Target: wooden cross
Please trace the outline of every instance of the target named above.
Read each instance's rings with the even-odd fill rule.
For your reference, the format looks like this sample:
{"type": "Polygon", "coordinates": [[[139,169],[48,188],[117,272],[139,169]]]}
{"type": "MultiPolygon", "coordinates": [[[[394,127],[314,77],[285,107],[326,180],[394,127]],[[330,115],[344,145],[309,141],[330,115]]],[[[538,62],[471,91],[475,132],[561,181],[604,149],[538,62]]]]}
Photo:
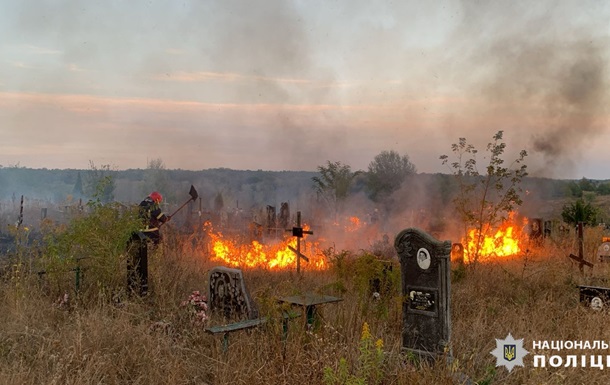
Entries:
{"type": "Polygon", "coordinates": [[[296,249],[290,246],[287,247],[297,255],[297,273],[300,273],[300,259],[304,259],[306,262],[310,262],[308,258],[300,252],[300,240],[305,233],[310,235],[314,232],[304,230],[301,226],[301,211],[297,211],[297,217],[296,226],[291,229],[287,229],[285,230],[293,233],[291,234],[297,238],[297,245],[296,249]]]}
{"type": "Polygon", "coordinates": [[[585,260],[584,259],[584,258],[577,256],[573,254],[570,254],[569,257],[578,262],[579,262],[579,268],[581,271],[582,273],[583,269],[584,264],[585,265],[591,267],[595,266],[591,263],[585,260]]]}
{"type": "Polygon", "coordinates": [[[592,268],[594,265],[584,259],[584,249],[583,226],[583,222],[579,222],[577,227],[578,231],[579,249],[579,255],[570,254],[568,257],[578,262],[580,270],[582,273],[585,265],[592,268]]]}

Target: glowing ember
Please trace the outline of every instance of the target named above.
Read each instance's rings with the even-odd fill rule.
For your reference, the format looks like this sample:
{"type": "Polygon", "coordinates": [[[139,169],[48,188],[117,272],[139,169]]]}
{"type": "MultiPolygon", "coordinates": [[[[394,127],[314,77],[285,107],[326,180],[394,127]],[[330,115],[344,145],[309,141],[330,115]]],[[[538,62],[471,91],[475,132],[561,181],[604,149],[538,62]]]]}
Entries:
{"type": "Polygon", "coordinates": [[[353,216],[348,218],[348,223],[345,227],[345,231],[351,232],[356,231],[361,228],[362,224],[361,220],[357,217],[353,216]]]}
{"type": "MultiPolygon", "coordinates": [[[[207,233],[211,240],[211,260],[217,262],[222,262],[230,266],[241,268],[245,267],[254,268],[281,269],[289,269],[296,268],[296,255],[289,247],[296,249],[297,243],[297,239],[293,237],[275,244],[264,245],[255,240],[248,244],[241,244],[236,241],[227,239],[219,232],[213,232],[209,227],[207,233]]],[[[317,246],[315,243],[306,241],[303,237],[301,240],[301,252],[309,257],[309,262],[301,261],[301,267],[306,269],[323,270],[329,267],[324,257],[321,253],[316,255],[317,246]]],[[[304,226],[304,230],[309,230],[309,226],[304,226]]]]}
{"type": "Polygon", "coordinates": [[[477,251],[477,241],[479,241],[478,261],[483,261],[498,258],[504,258],[517,255],[522,251],[521,245],[523,236],[522,231],[522,227],[517,226],[514,220],[514,214],[512,212],[508,218],[495,233],[488,227],[484,228],[481,236],[479,236],[478,228],[469,230],[466,239],[462,240],[462,244],[466,245],[464,255],[465,262],[469,262],[474,259],[477,251]]]}

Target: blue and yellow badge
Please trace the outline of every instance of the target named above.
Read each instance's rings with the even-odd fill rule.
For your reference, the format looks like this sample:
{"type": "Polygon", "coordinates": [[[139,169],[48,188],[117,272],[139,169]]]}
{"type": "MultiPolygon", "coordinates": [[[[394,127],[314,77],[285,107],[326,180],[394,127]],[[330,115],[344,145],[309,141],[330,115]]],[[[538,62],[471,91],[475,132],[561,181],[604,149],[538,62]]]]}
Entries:
{"type": "Polygon", "coordinates": [[[508,361],[512,361],[516,359],[516,345],[514,344],[505,344],[504,347],[504,359],[508,361]]]}
{"type": "Polygon", "coordinates": [[[510,332],[504,340],[496,339],[496,348],[490,353],[496,357],[496,366],[505,366],[509,372],[516,366],[524,366],[523,359],[528,353],[523,347],[523,339],[514,340],[510,332]]]}

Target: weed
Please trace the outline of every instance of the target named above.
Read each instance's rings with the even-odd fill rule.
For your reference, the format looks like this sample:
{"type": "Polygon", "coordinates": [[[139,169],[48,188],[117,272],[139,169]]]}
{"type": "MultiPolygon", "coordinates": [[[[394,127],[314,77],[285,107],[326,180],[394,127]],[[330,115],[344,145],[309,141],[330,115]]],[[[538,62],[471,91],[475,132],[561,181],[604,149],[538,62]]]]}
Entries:
{"type": "Polygon", "coordinates": [[[383,341],[380,339],[374,341],[369,329],[368,323],[363,324],[359,347],[359,354],[355,370],[351,374],[347,360],[343,357],[339,360],[336,371],[329,367],[324,367],[324,385],[361,385],[368,384],[372,385],[379,384],[382,378],[383,372],[382,366],[384,357],[383,348],[383,341]]]}

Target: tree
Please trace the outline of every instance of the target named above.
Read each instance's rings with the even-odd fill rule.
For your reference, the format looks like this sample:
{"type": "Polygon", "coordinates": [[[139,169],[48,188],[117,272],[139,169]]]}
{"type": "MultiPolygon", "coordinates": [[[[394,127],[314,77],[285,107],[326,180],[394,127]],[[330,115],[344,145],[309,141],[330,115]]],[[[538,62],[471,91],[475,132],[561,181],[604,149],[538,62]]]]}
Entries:
{"type": "Polygon", "coordinates": [[[610,195],[610,182],[603,182],[605,183],[601,183],[597,186],[597,190],[596,190],[599,195],[610,195]]]}
{"type": "Polygon", "coordinates": [[[114,192],[116,184],[110,165],[106,164],[98,168],[93,161],[90,161],[90,170],[88,171],[85,186],[85,194],[95,202],[100,203],[107,203],[114,200],[114,192]]]}
{"type": "Polygon", "coordinates": [[[596,190],[596,186],[592,181],[587,179],[584,176],[578,183],[579,186],[582,191],[594,191],[596,190]]]}
{"type": "Polygon", "coordinates": [[[166,201],[169,200],[171,193],[169,186],[169,181],[168,172],[165,167],[163,160],[161,158],[157,158],[148,161],[144,176],[144,190],[143,194],[147,195],[153,191],[160,191],[166,197],[166,201]]]}
{"type": "Polygon", "coordinates": [[[457,159],[449,165],[449,160],[447,154],[440,157],[443,165],[448,165],[457,180],[458,188],[457,197],[453,200],[457,212],[463,222],[466,234],[469,227],[476,229],[474,242],[475,248],[469,258],[476,264],[485,237],[489,235],[495,226],[508,217],[509,213],[522,204],[520,183],[527,174],[526,170],[527,166],[523,162],[528,153],[524,150],[520,151],[519,156],[512,163],[510,167],[504,167],[504,160],[502,159],[506,146],[503,140],[503,131],[498,131],[493,137],[493,141],[488,144],[486,149],[489,157],[484,173],[479,173],[476,156],[478,152],[473,145],[467,143],[466,138],[459,138],[458,143],[452,145],[452,151],[457,159]]]}
{"type": "Polygon", "coordinates": [[[73,191],[73,195],[78,198],[82,197],[83,195],[83,185],[81,175],[79,171],[77,174],[77,179],[74,186],[73,191]]]}
{"type": "Polygon", "coordinates": [[[574,226],[580,222],[590,225],[596,225],[600,210],[593,206],[591,202],[585,202],[585,199],[580,198],[574,202],[564,205],[561,214],[563,221],[574,226]]]}
{"type": "Polygon", "coordinates": [[[340,203],[347,198],[351,187],[355,178],[363,172],[360,171],[352,172],[350,165],[345,165],[338,161],[336,162],[327,161],[327,166],[318,166],[319,176],[312,177],[313,185],[314,190],[317,192],[318,196],[323,198],[326,202],[334,208],[335,212],[339,209],[340,203]]]}
{"type": "Polygon", "coordinates": [[[567,189],[566,194],[567,196],[581,198],[583,195],[583,191],[580,186],[580,184],[579,184],[574,181],[569,181],[566,188],[567,189]]]}
{"type": "Polygon", "coordinates": [[[399,189],[403,182],[410,176],[416,174],[416,167],[409,159],[408,155],[400,156],[396,151],[383,151],[375,157],[368,167],[367,178],[367,188],[369,192],[369,196],[372,200],[377,202],[382,199],[389,196],[394,192],[399,189]]]}

